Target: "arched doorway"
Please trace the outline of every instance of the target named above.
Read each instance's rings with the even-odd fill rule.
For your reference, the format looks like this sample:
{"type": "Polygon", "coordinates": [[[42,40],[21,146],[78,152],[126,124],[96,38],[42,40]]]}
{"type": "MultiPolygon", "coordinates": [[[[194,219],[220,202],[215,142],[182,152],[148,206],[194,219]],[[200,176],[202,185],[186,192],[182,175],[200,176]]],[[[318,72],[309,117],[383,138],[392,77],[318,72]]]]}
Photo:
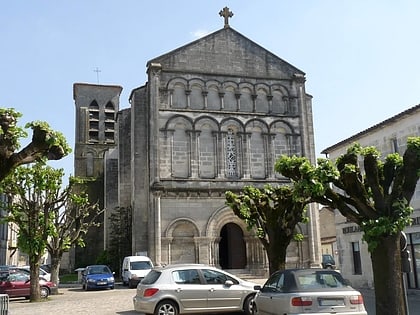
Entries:
{"type": "Polygon", "coordinates": [[[246,248],[245,243],[243,237],[243,232],[241,228],[236,224],[232,223],[228,223],[223,226],[220,233],[219,254],[219,262],[222,269],[244,269],[247,263],[246,258],[246,248]]]}

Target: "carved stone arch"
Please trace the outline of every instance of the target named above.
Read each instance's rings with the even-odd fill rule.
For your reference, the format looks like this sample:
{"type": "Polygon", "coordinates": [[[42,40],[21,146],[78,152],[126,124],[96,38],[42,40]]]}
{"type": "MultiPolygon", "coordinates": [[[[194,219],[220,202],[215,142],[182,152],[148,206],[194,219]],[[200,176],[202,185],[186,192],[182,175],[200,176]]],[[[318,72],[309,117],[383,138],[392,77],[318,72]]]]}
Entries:
{"type": "Polygon", "coordinates": [[[223,206],[215,211],[209,219],[206,226],[205,232],[207,237],[218,237],[223,226],[229,223],[234,223],[241,227],[243,231],[244,235],[250,237],[255,235],[253,231],[249,231],[245,222],[241,220],[238,216],[235,215],[232,209],[226,206],[223,206]]]}
{"type": "Polygon", "coordinates": [[[269,128],[268,124],[264,121],[260,119],[256,118],[252,118],[254,119],[251,119],[245,123],[245,130],[247,133],[249,129],[252,128],[257,127],[257,126],[261,129],[263,133],[267,133],[269,132],[269,128]]]}
{"type": "Polygon", "coordinates": [[[206,124],[211,126],[211,127],[214,131],[218,131],[219,129],[219,124],[217,120],[214,117],[205,115],[206,116],[201,116],[197,118],[194,122],[194,129],[198,131],[200,131],[203,125],[206,124]]]}
{"type": "Polygon", "coordinates": [[[237,111],[238,109],[238,100],[239,96],[238,91],[238,86],[236,82],[231,81],[227,81],[223,83],[223,94],[224,92],[223,101],[223,110],[228,111],[237,111]]]}
{"type": "Polygon", "coordinates": [[[238,119],[233,117],[229,117],[224,119],[220,122],[220,128],[222,132],[227,132],[228,128],[234,128],[235,132],[238,132],[243,133],[245,129],[243,123],[238,119]]]}
{"type": "Polygon", "coordinates": [[[244,269],[247,267],[248,257],[247,251],[248,243],[253,238],[245,223],[236,216],[231,209],[227,207],[223,207],[216,211],[209,220],[206,229],[207,236],[212,240],[211,247],[213,255],[214,263],[224,269],[244,269]]]}
{"type": "Polygon", "coordinates": [[[198,228],[194,221],[189,218],[178,218],[170,223],[164,233],[164,240],[168,241],[167,245],[168,247],[168,253],[169,257],[168,262],[171,263],[198,263],[198,245],[195,239],[199,237],[200,233],[198,228]]]}
{"type": "Polygon", "coordinates": [[[204,109],[205,107],[205,93],[204,93],[206,90],[205,86],[205,82],[203,80],[196,78],[189,80],[189,98],[190,108],[193,109],[204,109]]]}
{"type": "Polygon", "coordinates": [[[165,127],[161,130],[163,131],[174,130],[176,125],[177,124],[181,123],[181,122],[185,124],[186,128],[186,129],[191,130],[193,129],[193,122],[191,118],[184,115],[174,115],[168,119],[165,124],[165,127]]]}
{"type": "Polygon", "coordinates": [[[294,113],[293,105],[291,101],[289,90],[284,86],[279,84],[278,84],[271,86],[272,104],[272,112],[275,114],[290,114],[294,113]]]}
{"type": "Polygon", "coordinates": [[[169,223],[164,232],[164,237],[173,237],[174,233],[175,230],[181,225],[186,224],[191,227],[192,236],[195,237],[199,237],[200,233],[199,229],[196,224],[191,218],[184,217],[180,217],[173,220],[173,221],[169,223]]]}
{"type": "Polygon", "coordinates": [[[220,110],[221,108],[221,98],[223,94],[222,91],[221,84],[219,81],[215,80],[210,80],[206,82],[206,88],[207,94],[206,99],[207,109],[210,110],[220,110]]]}
{"type": "Polygon", "coordinates": [[[168,94],[169,100],[168,98],[168,103],[170,108],[188,108],[187,94],[189,90],[188,83],[189,82],[185,79],[180,77],[177,77],[170,80],[167,85],[168,94]]]}

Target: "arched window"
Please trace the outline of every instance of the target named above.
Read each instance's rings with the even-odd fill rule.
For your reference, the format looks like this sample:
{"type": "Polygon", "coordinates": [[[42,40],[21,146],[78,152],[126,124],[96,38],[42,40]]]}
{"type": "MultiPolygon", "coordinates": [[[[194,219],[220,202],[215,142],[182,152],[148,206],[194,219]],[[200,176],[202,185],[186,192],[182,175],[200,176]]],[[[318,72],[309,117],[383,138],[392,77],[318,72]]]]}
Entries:
{"type": "Polygon", "coordinates": [[[227,133],[226,142],[226,159],[227,177],[237,177],[237,155],[236,140],[236,136],[233,129],[229,128],[227,133]]]}

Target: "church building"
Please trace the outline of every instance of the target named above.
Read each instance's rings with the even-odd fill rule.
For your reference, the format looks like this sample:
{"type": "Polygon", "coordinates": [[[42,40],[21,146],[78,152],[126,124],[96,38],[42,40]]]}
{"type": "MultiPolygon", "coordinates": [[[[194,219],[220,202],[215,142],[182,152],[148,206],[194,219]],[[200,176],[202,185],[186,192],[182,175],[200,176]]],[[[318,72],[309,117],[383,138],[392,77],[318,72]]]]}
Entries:
{"type": "MultiPolygon", "coordinates": [[[[186,263],[204,263],[227,269],[266,271],[268,266],[265,250],[253,231],[225,205],[225,191],[239,193],[244,186],[249,185],[262,188],[265,184],[280,185],[287,184],[288,180],[274,171],[274,163],[282,154],[304,156],[315,162],[312,98],[305,90],[305,73],[244,36],[230,26],[229,19],[233,14],[225,7],[219,14],[224,20],[224,28],[146,62],[147,82],[132,91],[129,98],[129,108],[120,109],[121,86],[80,83],[74,83],[74,96],[76,111],[75,175],[92,179],[89,190],[105,209],[100,232],[96,230],[87,239],[87,247],[76,252],[76,261],[90,263],[111,242],[109,215],[117,208],[131,209],[132,254],[147,254],[155,264],[186,263]]],[[[318,210],[314,205],[308,208],[309,223],[299,225],[305,237],[302,242],[294,242],[289,246],[287,261],[288,267],[308,267],[320,262],[320,245],[318,210]]]]}

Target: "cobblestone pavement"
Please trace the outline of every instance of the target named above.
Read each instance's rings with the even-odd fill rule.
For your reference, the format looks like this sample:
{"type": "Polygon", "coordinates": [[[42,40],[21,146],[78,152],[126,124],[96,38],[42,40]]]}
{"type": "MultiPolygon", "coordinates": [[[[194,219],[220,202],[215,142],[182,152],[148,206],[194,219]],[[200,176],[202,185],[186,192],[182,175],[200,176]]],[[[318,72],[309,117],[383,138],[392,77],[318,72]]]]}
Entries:
{"type": "MultiPolygon", "coordinates": [[[[67,288],[59,288],[59,295],[54,295],[49,297],[48,301],[43,302],[31,303],[24,299],[10,299],[9,304],[9,315],[48,315],[52,314],[57,315],[113,315],[117,314],[124,315],[143,315],[134,311],[132,299],[136,292],[136,289],[129,289],[117,283],[115,290],[83,291],[80,285],[67,288]]],[[[420,291],[416,290],[408,293],[408,300],[410,315],[419,314],[420,304],[420,291]]],[[[364,297],[365,305],[369,315],[375,315],[374,296],[374,290],[361,290],[364,297]]],[[[250,281],[260,284],[264,283],[265,279],[254,279],[250,281]]]]}
{"type": "Polygon", "coordinates": [[[135,294],[135,289],[129,289],[118,284],[114,290],[83,291],[80,286],[69,288],[59,288],[59,295],[54,295],[49,297],[48,301],[32,303],[24,299],[10,299],[9,304],[9,315],[47,315],[51,314],[70,315],[82,314],[85,315],[95,315],[99,314],[104,315],[118,314],[125,315],[139,315],[140,313],[135,312],[133,306],[132,298],[135,294]]]}

